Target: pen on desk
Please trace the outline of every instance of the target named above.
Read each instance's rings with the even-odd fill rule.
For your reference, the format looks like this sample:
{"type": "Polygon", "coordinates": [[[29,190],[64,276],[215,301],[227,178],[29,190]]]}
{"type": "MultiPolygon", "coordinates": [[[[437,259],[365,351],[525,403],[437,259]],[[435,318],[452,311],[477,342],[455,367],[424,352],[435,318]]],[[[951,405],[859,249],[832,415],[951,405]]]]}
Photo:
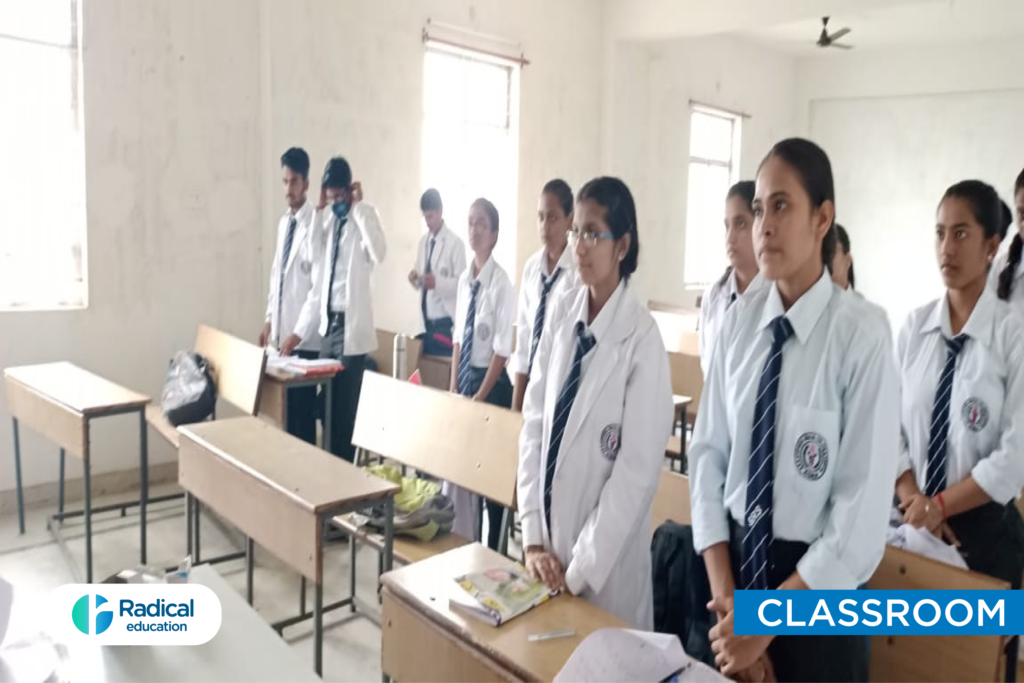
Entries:
{"type": "Polygon", "coordinates": [[[528,635],[528,641],[535,642],[567,637],[571,637],[576,635],[575,630],[557,630],[553,631],[533,634],[528,635]]]}

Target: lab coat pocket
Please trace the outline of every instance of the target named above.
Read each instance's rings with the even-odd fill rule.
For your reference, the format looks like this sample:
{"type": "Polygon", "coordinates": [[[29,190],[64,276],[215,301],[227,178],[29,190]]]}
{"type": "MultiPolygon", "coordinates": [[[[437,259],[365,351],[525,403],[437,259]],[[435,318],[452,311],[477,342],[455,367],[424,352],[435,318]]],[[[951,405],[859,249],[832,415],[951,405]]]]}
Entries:
{"type": "Polygon", "coordinates": [[[787,500],[794,505],[792,513],[799,514],[798,509],[815,509],[824,504],[829,495],[839,452],[839,412],[827,410],[789,405],[782,409],[783,417],[779,424],[782,438],[777,440],[779,447],[776,457],[776,500],[787,500]],[[779,493],[790,493],[780,498],[779,493]]]}

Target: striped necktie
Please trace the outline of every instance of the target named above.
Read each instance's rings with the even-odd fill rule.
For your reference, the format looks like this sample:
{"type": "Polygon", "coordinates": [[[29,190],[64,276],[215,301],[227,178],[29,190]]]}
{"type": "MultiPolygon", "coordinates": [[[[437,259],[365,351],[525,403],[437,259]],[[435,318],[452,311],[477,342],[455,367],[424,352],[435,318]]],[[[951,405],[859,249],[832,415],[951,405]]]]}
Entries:
{"type": "Polygon", "coordinates": [[[333,234],[333,242],[330,275],[326,300],[326,313],[329,319],[331,312],[331,300],[333,292],[333,287],[339,249],[343,228],[348,219],[339,219],[335,218],[335,222],[333,234]]]}
{"type": "Polygon", "coordinates": [[[562,387],[555,405],[555,415],[549,447],[545,476],[544,497],[544,515],[550,533],[550,526],[551,493],[560,446],[577,393],[581,377],[582,360],[596,344],[596,339],[587,331],[583,322],[577,322],[575,328],[575,355],[568,375],[562,387]]]}
{"type": "Polygon", "coordinates": [[[937,388],[932,415],[929,446],[927,456],[927,481],[924,493],[931,498],[946,489],[946,472],[948,435],[950,418],[950,402],[956,361],[968,338],[963,334],[951,339],[945,339],[947,350],[946,362],[937,388]]]}
{"type": "MultiPolygon", "coordinates": [[[[431,263],[436,241],[432,235],[429,241],[429,246],[425,261],[424,274],[432,274],[432,267],[431,263]]],[[[427,300],[428,292],[426,288],[422,286],[421,295],[421,308],[425,325],[428,320],[427,309],[427,300]]]]}
{"type": "Polygon", "coordinates": [[[755,420],[752,435],[752,450],[748,463],[748,474],[744,520],[745,533],[742,544],[742,563],[740,571],[743,588],[747,590],[768,590],[768,576],[773,538],[772,520],[774,468],[773,462],[775,437],[776,405],[784,344],[793,333],[792,324],[783,316],[779,316],[771,322],[773,341],[769,355],[760,379],[754,413],[755,420]]]}
{"type": "Polygon", "coordinates": [[[468,307],[462,343],[460,349],[458,384],[458,390],[461,395],[467,396],[471,394],[472,385],[471,360],[473,349],[474,333],[477,299],[481,284],[479,280],[470,283],[471,295],[468,307]]]}
{"type": "Polygon", "coordinates": [[[285,278],[285,272],[293,245],[295,231],[297,226],[297,221],[294,215],[289,221],[284,243],[281,261],[279,270],[278,315],[277,319],[278,323],[278,341],[279,345],[283,341],[281,338],[283,330],[282,320],[283,300],[283,293],[285,278]]]}
{"type": "Polygon", "coordinates": [[[542,278],[541,285],[540,300],[535,316],[533,328],[531,344],[529,354],[528,371],[527,376],[531,373],[534,359],[542,334],[545,321],[547,301],[552,288],[562,272],[562,268],[557,268],[550,277],[542,278]]]}

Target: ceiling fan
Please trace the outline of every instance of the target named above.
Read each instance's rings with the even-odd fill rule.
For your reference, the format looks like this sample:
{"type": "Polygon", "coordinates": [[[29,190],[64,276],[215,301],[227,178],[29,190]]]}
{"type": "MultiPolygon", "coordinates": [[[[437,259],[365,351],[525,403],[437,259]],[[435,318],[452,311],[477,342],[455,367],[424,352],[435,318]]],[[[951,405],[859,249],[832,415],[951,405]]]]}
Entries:
{"type": "Polygon", "coordinates": [[[852,32],[850,28],[846,27],[840,29],[834,33],[828,34],[828,27],[829,17],[822,17],[823,27],[820,36],[816,44],[822,48],[827,48],[831,47],[849,50],[855,46],[835,42],[852,32]]]}

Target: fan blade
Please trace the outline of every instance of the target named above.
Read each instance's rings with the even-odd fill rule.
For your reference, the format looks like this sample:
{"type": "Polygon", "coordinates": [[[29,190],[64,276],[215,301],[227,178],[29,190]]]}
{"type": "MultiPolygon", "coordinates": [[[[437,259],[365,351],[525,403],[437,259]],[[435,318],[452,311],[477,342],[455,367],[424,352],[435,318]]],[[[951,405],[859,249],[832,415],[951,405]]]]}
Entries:
{"type": "Polygon", "coordinates": [[[831,47],[837,48],[845,50],[849,50],[854,49],[854,46],[846,44],[837,43],[833,42],[830,46],[831,47]]]}
{"type": "Polygon", "coordinates": [[[829,41],[835,41],[840,39],[845,36],[851,32],[851,28],[843,28],[828,36],[829,41]]]}

